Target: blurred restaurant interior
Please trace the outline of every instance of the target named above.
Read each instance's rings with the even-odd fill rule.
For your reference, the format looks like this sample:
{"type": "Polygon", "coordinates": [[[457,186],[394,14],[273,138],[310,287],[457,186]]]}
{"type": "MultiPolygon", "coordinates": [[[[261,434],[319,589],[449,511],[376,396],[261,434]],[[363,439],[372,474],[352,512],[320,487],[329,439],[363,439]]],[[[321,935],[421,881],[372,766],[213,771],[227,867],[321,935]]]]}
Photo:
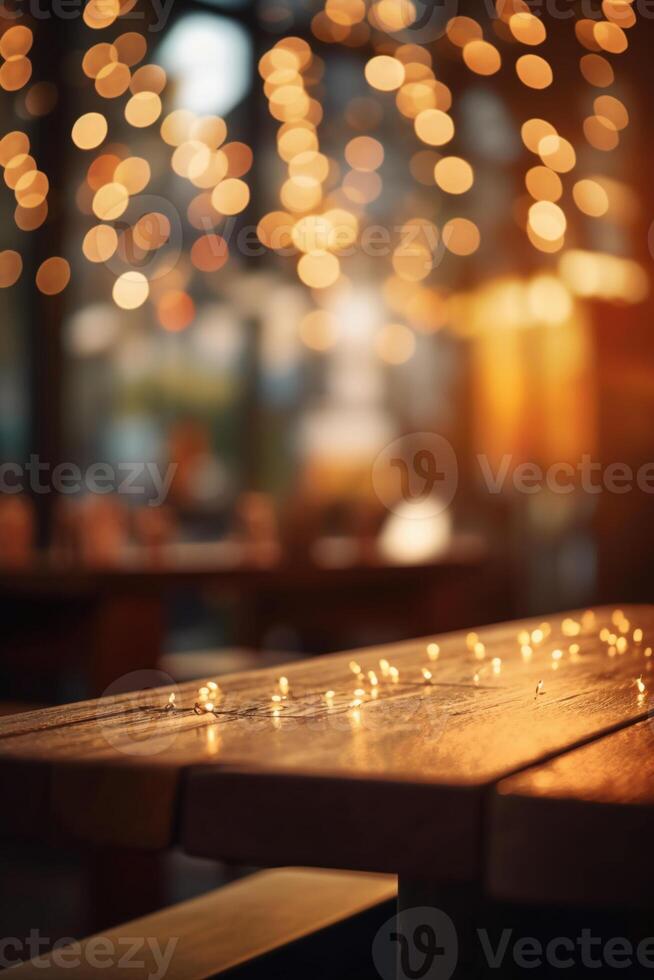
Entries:
{"type": "MultiPolygon", "coordinates": [[[[649,600],[654,572],[650,494],[654,491],[654,401],[652,131],[647,120],[653,14],[630,0],[585,2],[366,0],[96,0],[49,5],[7,0],[0,9],[2,220],[0,252],[0,713],[69,702],[127,689],[247,670],[315,655],[599,603],[649,600]],[[599,485],[611,466],[616,487],[599,485]]],[[[12,888],[30,889],[30,873],[14,869],[12,888]]],[[[68,872],[53,867],[52,880],[69,890],[68,872]]],[[[209,873],[196,863],[191,891],[209,873]]]]}

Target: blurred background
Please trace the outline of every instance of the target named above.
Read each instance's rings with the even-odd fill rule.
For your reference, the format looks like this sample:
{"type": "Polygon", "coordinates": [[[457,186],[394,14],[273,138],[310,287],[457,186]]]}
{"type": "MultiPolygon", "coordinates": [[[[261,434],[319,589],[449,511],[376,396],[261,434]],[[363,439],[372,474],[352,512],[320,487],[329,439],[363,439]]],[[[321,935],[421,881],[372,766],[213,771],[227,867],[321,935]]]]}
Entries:
{"type": "Polygon", "coordinates": [[[512,475],[521,464],[625,464],[636,469],[654,458],[649,409],[652,397],[650,136],[647,121],[649,15],[633,3],[570,4],[563,14],[517,0],[422,7],[412,0],[270,0],[178,1],[165,8],[139,0],[94,0],[59,16],[7,2],[0,23],[3,188],[0,269],[0,595],[3,619],[2,700],[47,703],[100,694],[131,671],[158,670],[182,679],[534,613],[651,596],[650,494],[590,492],[576,476],[570,492],[517,492],[512,475]],[[483,474],[503,474],[494,493],[483,474]]]}

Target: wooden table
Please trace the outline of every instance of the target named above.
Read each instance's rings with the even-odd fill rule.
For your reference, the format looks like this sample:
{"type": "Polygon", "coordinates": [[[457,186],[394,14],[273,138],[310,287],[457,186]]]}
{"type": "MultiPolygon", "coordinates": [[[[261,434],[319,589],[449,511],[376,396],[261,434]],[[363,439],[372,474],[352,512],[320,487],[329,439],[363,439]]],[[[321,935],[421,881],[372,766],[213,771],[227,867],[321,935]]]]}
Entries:
{"type": "Polygon", "coordinates": [[[339,636],[376,623],[377,635],[396,637],[435,629],[436,623],[447,629],[466,624],[465,601],[474,597],[481,608],[487,595],[486,617],[506,599],[497,572],[492,570],[487,547],[477,536],[460,536],[445,555],[427,564],[395,565],[372,559],[323,565],[285,561],[265,566],[251,562],[243,549],[231,543],[170,546],[153,563],[140,549],[128,554],[119,566],[105,569],[79,568],[45,562],[23,569],[0,571],[0,613],[7,639],[3,662],[21,665],[27,659],[42,676],[66,660],[88,678],[89,692],[100,696],[115,679],[136,670],[155,670],[163,653],[170,599],[180,595],[205,595],[231,603],[236,611],[234,644],[258,649],[267,630],[280,622],[306,629],[332,643],[326,650],[339,648],[339,636]]]}
{"type": "Polygon", "coordinates": [[[500,899],[524,902],[544,901],[557,904],[643,904],[651,901],[654,863],[651,835],[654,824],[654,718],[635,724],[501,782],[495,791],[490,832],[488,891],[500,899]]]}
{"type": "MultiPolygon", "coordinates": [[[[601,776],[607,746],[617,777],[631,759],[629,784],[638,782],[639,770],[632,758],[650,748],[649,697],[637,689],[637,678],[653,690],[654,607],[625,607],[620,619],[612,608],[497,626],[479,630],[478,644],[464,632],[289,665],[290,694],[280,702],[279,671],[260,671],[221,679],[214,713],[196,715],[197,685],[179,687],[174,709],[166,710],[172,689],[145,692],[0,720],[0,834],[23,836],[64,833],[85,841],[160,849],[179,842],[190,854],[260,865],[292,864],[399,873],[404,905],[450,901],[459,888],[487,884],[491,892],[533,899],[540,887],[535,879],[528,886],[534,833],[541,845],[549,801],[541,772],[548,774],[557,806],[559,782],[568,797],[579,796],[607,834],[614,818],[622,836],[643,827],[643,813],[651,814],[652,753],[640,770],[647,784],[638,798],[649,810],[620,802],[611,810],[611,793],[601,776]],[[428,643],[438,643],[438,660],[429,660],[428,643]],[[385,676],[389,663],[400,676],[385,676]]],[[[551,862],[551,878],[561,881],[579,860],[578,848],[545,846],[534,874],[551,862]]],[[[571,809],[565,804],[558,824],[561,837],[571,809]]]]}

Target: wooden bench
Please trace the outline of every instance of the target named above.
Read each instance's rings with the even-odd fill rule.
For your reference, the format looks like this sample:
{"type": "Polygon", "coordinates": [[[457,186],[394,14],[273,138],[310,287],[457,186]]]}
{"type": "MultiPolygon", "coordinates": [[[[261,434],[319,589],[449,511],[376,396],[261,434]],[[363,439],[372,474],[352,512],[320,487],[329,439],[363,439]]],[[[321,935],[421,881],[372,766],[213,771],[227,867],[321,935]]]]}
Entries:
{"type": "MultiPolygon", "coordinates": [[[[75,973],[87,978],[96,974],[106,979],[128,976],[127,963],[120,965],[120,960],[133,950],[133,964],[142,963],[137,976],[165,976],[167,980],[201,980],[230,973],[238,968],[262,966],[263,975],[273,976],[275,971],[266,966],[273,954],[287,953],[294,944],[344,924],[373,910],[380,910],[380,923],[391,914],[397,891],[396,879],[389,876],[297,869],[283,869],[261,872],[200,897],[115,928],[66,949],[13,968],[12,974],[25,979],[47,976],[53,980],[61,980],[75,973]]],[[[306,977],[318,973],[307,965],[306,977]]]]}

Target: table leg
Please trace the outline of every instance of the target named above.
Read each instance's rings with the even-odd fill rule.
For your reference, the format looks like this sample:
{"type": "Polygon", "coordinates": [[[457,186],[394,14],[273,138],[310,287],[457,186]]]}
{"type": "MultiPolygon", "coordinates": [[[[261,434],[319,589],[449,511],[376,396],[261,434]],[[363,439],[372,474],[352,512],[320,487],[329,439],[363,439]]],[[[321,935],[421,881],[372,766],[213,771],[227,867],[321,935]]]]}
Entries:
{"type": "Polygon", "coordinates": [[[397,927],[387,936],[394,960],[396,980],[445,980],[483,976],[476,932],[486,919],[488,905],[479,886],[472,884],[457,884],[437,885],[425,881],[407,880],[401,877],[399,883],[397,927]]]}
{"type": "Polygon", "coordinates": [[[373,947],[373,960],[382,980],[514,980],[545,977],[549,980],[564,975],[575,978],[613,975],[616,969],[629,978],[651,978],[654,974],[654,944],[651,909],[636,907],[592,907],[528,905],[492,901],[484,895],[480,886],[470,884],[442,886],[400,878],[397,921],[382,927],[373,947]]]}

